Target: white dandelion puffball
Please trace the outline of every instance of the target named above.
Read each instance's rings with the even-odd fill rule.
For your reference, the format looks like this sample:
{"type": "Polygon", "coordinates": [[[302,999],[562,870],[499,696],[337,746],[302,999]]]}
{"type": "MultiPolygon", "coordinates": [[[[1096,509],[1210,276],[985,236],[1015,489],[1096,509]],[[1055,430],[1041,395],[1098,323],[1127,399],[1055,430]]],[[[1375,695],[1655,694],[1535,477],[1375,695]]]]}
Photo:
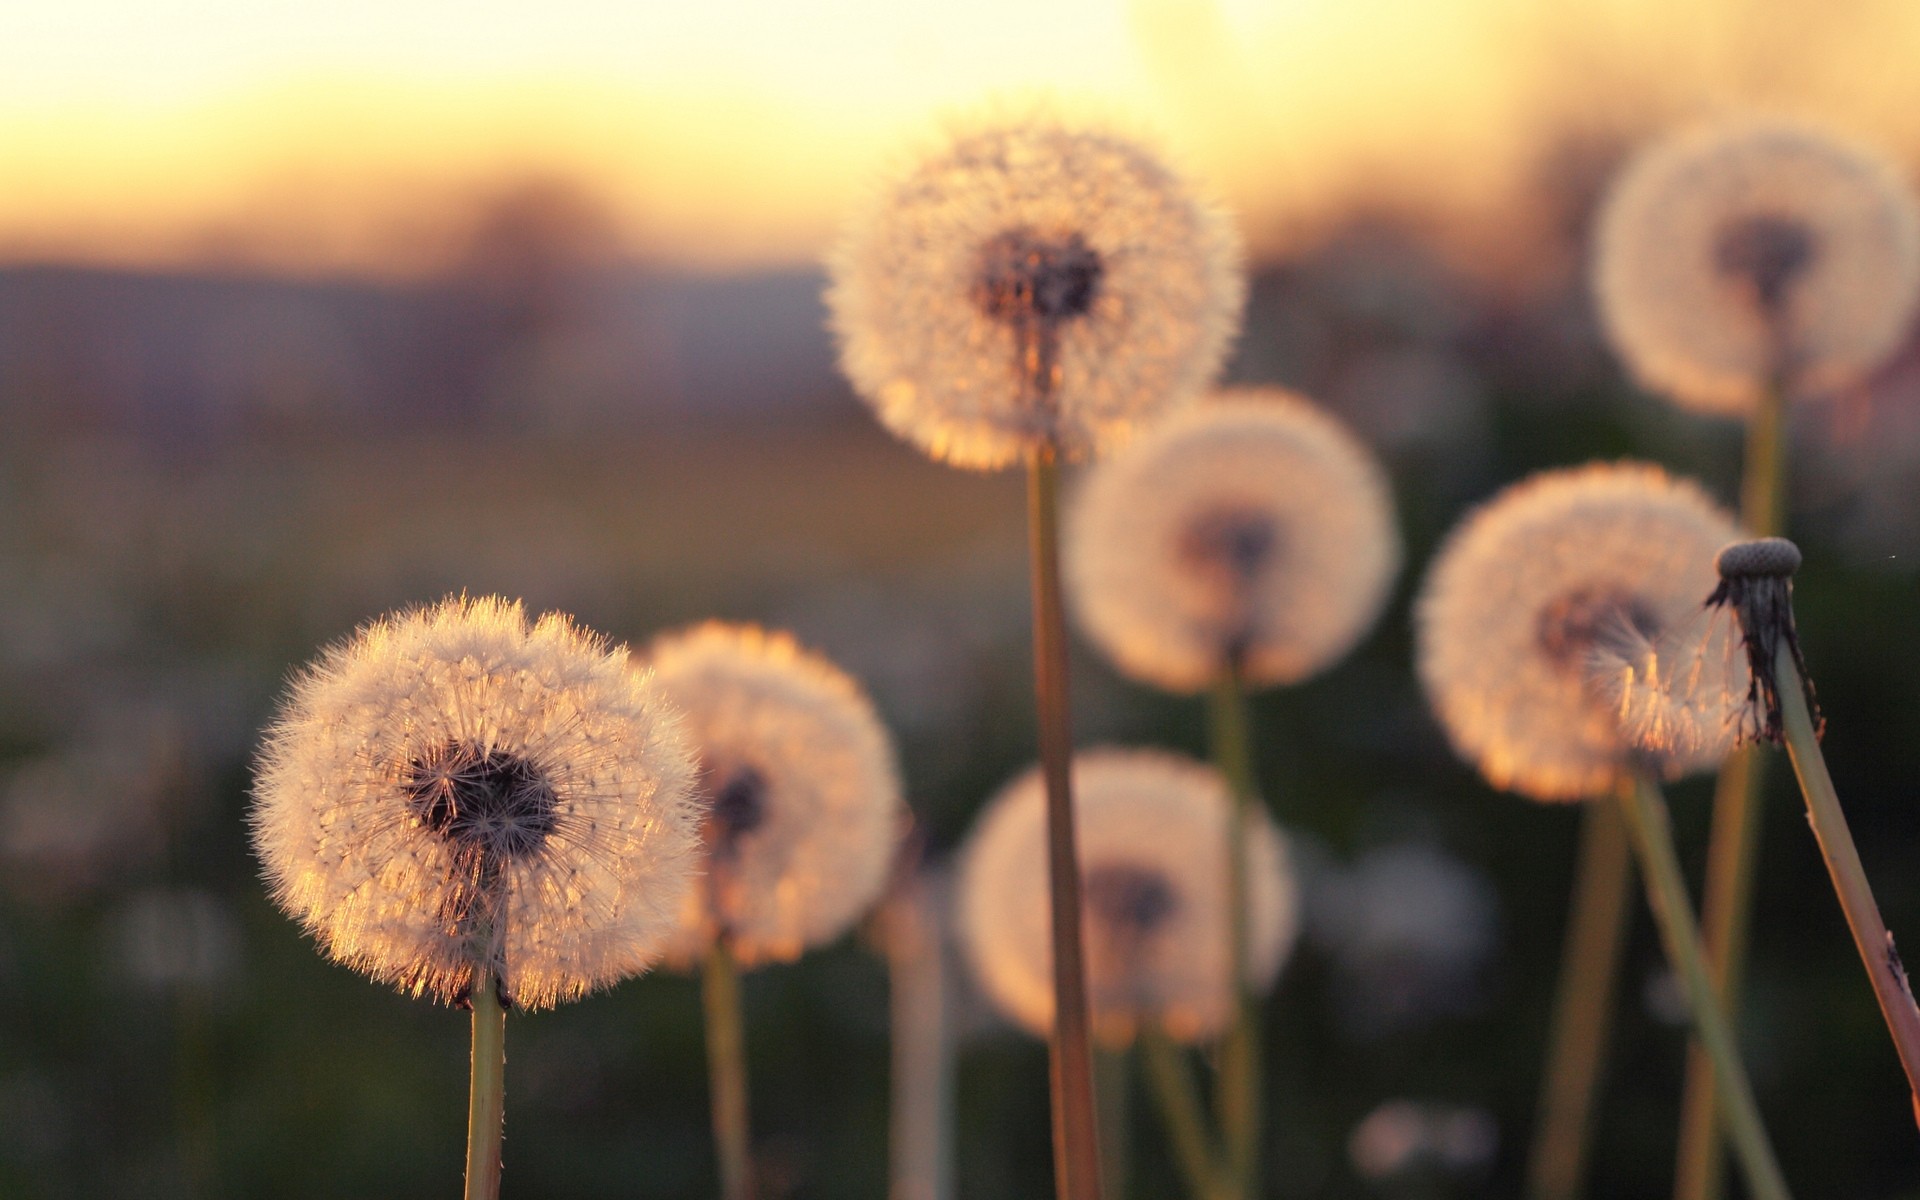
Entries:
{"type": "Polygon", "coordinates": [[[1067,594],[1082,629],[1126,675],[1178,692],[1202,691],[1234,663],[1248,682],[1259,686],[1300,681],[1343,657],[1378,617],[1400,563],[1401,548],[1387,480],[1377,461],[1338,422],[1298,396],[1277,388],[1235,389],[1174,416],[1089,472],[1070,517],[1065,553],[1067,594]]]}
{"type": "Polygon", "coordinates": [[[706,876],[683,903],[670,958],[682,966],[697,961],[717,932],[741,963],[784,961],[837,937],[878,900],[889,876],[906,820],[892,740],[861,687],[833,663],[799,646],[791,636],[750,626],[712,622],[656,639],[647,653],[659,685],[683,713],[710,807],[706,828],[706,876]]]}
{"type": "MultiPolygon", "coordinates": [[[[1617,707],[1596,683],[1597,662],[1695,634],[1704,599],[1716,585],[1715,554],[1738,535],[1734,522],[1695,485],[1646,464],[1620,463],[1545,471],[1508,488],[1464,519],[1447,538],[1430,569],[1416,607],[1418,671],[1434,709],[1455,748],[1495,785],[1541,800],[1583,800],[1611,789],[1630,762],[1651,765],[1671,777],[1716,765],[1726,745],[1663,748],[1643,756],[1623,735],[1617,707]]],[[[1703,655],[1702,661],[1726,661],[1722,653],[1703,655]]]]}
{"type": "Polygon", "coordinates": [[[250,826],[276,901],[315,935],[332,957],[412,993],[454,1002],[469,993],[478,967],[485,967],[517,1007],[545,1008],[639,972],[661,955],[697,865],[700,811],[692,795],[693,763],[673,715],[649,680],[629,669],[625,653],[552,613],[530,624],[518,602],[463,598],[378,620],[324,653],[293,685],[260,753],[250,826]]]}
{"type": "MultiPolygon", "coordinates": [[[[1217,771],[1181,756],[1159,751],[1101,748],[1080,752],[1073,760],[1073,791],[1082,879],[1088,982],[1096,1034],[1106,1043],[1125,1044],[1143,1020],[1158,1020],[1174,1038],[1193,1043],[1223,1032],[1232,1015],[1227,834],[1233,811],[1227,787],[1217,771]]],[[[975,978],[998,1011],[1039,1037],[1048,1035],[1054,1021],[1044,782],[1037,767],[1012,781],[987,805],[967,840],[959,869],[957,922],[961,944],[975,978]]],[[[1261,991],[1270,987],[1293,944],[1298,926],[1298,897],[1282,838],[1264,811],[1258,810],[1248,829],[1248,983],[1261,991]]]]}
{"type": "Polygon", "coordinates": [[[1760,389],[1776,374],[1797,394],[1824,392],[1857,381],[1892,355],[1908,332],[1920,287],[1920,218],[1906,182],[1872,153],[1812,126],[1775,118],[1748,118],[1696,127],[1659,141],[1630,163],[1607,196],[1598,220],[1593,277],[1598,303],[1610,340],[1644,386],[1701,411],[1733,415],[1751,412],[1760,389]]]}
{"type": "Polygon", "coordinates": [[[1049,445],[1070,461],[1097,454],[1164,409],[1189,398],[1212,380],[1238,327],[1245,288],[1238,238],[1229,221],[1162,162],[1130,139],[1037,114],[957,128],[936,149],[900,163],[853,217],[832,257],[828,302],[845,373],[891,431],[937,458],[960,467],[991,469],[1010,464],[1035,447],[1049,445]]]}

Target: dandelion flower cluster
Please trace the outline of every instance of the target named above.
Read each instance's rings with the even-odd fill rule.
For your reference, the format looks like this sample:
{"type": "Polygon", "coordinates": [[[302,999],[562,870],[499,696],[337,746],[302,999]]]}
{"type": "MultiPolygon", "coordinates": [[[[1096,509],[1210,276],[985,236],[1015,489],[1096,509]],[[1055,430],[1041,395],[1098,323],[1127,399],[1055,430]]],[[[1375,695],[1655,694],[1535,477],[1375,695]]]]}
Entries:
{"type": "Polygon", "coordinates": [[[670,956],[677,963],[695,962],[718,932],[741,962],[788,960],[839,935],[877,900],[888,878],[905,819],[892,741],[860,686],[830,661],[799,646],[790,636],[752,626],[711,622],[655,640],[647,655],[660,686],[682,712],[711,807],[706,828],[707,878],[686,897],[670,956]]]}
{"type": "MultiPolygon", "coordinates": [[[[1217,771],[1165,752],[1104,748],[1080,752],[1073,762],[1073,792],[1079,831],[1089,984],[1095,1029],[1103,1041],[1123,1045],[1142,1021],[1157,1020],[1177,1039],[1196,1042],[1219,1034],[1233,1015],[1226,859],[1232,801],[1217,771]]],[[[957,920],[962,946],[976,978],[998,1010],[1040,1037],[1052,1028],[1051,935],[1047,900],[1044,783],[1037,768],[1014,780],[989,803],[969,837],[959,870],[957,920]]],[[[1297,931],[1297,895],[1280,834],[1262,811],[1248,828],[1248,983],[1262,989],[1272,985],[1297,931]]]]}
{"type": "Polygon", "coordinates": [[[1373,456],[1337,422],[1304,400],[1279,388],[1237,389],[1167,420],[1089,474],[1071,518],[1066,563],[1069,596],[1082,628],[1125,673],[1180,693],[1203,690],[1233,663],[1252,684],[1295,683],[1343,656],[1378,617],[1401,558],[1387,480],[1373,456]]]}
{"type": "MultiPolygon", "coordinates": [[[[1622,734],[1619,695],[1608,697],[1603,684],[1620,664],[1681,657],[1700,632],[1701,602],[1715,585],[1714,555],[1738,533],[1731,519],[1694,486],[1650,465],[1622,463],[1543,472],[1505,490],[1459,524],[1436,557],[1417,604],[1418,670],[1433,705],[1455,748],[1494,784],[1542,800],[1577,800],[1612,787],[1626,761],[1640,753],[1670,777],[1711,766],[1728,747],[1726,737],[1637,748],[1622,734]]],[[[1726,678],[1705,676],[1731,661],[1725,650],[1702,646],[1685,669],[1704,672],[1696,684],[1701,695],[1726,690],[1726,678]]]]}
{"type": "Polygon", "coordinates": [[[278,903],[314,934],[333,957],[413,994],[458,1001],[482,968],[522,1008],[543,1008],[636,973],[659,957],[697,865],[699,809],[691,793],[694,766],[675,721],[650,680],[629,670],[625,654],[552,613],[530,624],[518,603],[465,598],[379,620],[327,652],[295,682],[261,751],[251,821],[253,841],[278,903]]]}
{"type": "Polygon", "coordinates": [[[1798,392],[1818,392],[1846,385],[1873,370],[1897,348],[1908,329],[1920,291],[1920,216],[1903,181],[1872,153],[1811,126],[1779,119],[1746,119],[1694,128],[1657,143],[1632,162],[1605,200],[1596,235],[1595,290],[1609,336],[1632,370],[1647,386],[1703,411],[1738,415],[1752,410],[1758,390],[1776,373],[1798,392]]]}
{"type": "Polygon", "coordinates": [[[1010,464],[1036,445],[1050,445],[1069,459],[1087,458],[1127,436],[1138,423],[1198,392],[1216,373],[1237,325],[1244,292],[1238,240],[1228,220],[1150,152],[1122,136],[1034,114],[955,129],[935,150],[902,162],[854,217],[832,258],[829,304],[845,371],[889,430],[955,466],[990,469],[1010,464]]]}

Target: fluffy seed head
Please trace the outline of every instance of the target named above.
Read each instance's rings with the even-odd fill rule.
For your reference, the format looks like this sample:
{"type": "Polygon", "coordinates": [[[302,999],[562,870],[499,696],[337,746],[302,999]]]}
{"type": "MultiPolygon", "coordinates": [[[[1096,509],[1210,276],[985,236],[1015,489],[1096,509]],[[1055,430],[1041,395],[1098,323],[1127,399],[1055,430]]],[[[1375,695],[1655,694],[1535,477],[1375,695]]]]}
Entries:
{"type": "Polygon", "coordinates": [[[660,686],[682,712],[712,811],[705,827],[706,879],[686,897],[669,957],[678,964],[696,962],[718,932],[745,963],[791,959],[838,936],[879,898],[892,867],[905,816],[892,741],[859,684],[826,659],[801,647],[788,635],[750,626],[712,622],[656,639],[647,655],[660,686]]]}
{"type": "Polygon", "coordinates": [[[1634,160],[1615,184],[1602,210],[1596,235],[1594,278],[1599,307],[1614,346],[1645,385],[1701,411],[1740,415],[1751,410],[1758,389],[1777,373],[1797,392],[1825,391],[1856,381],[1890,356],[1907,332],[1920,291],[1920,218],[1907,185],[1873,153],[1814,127],[1780,119],[1751,118],[1692,128],[1656,143],[1634,160]]]}
{"type": "Polygon", "coordinates": [[[1399,565],[1401,549],[1386,477],[1372,455],[1334,420],[1298,396],[1277,388],[1231,389],[1156,426],[1121,453],[1090,471],[1070,517],[1065,562],[1069,598],[1080,626],[1124,673],[1172,691],[1191,692],[1206,688],[1236,658],[1251,684],[1297,682],[1340,659],[1377,618],[1399,565]]]}
{"type": "MultiPolygon", "coordinates": [[[[1227,837],[1233,806],[1218,772],[1175,754],[1104,747],[1076,754],[1073,765],[1074,806],[1078,825],[1090,994],[1096,1033],[1110,1044],[1125,1044],[1144,1019],[1157,1019],[1178,1039],[1195,1042],[1217,1035],[1231,1018],[1230,931],[1227,910],[1227,837]]],[[[1008,784],[985,808],[968,839],[959,869],[958,926],[964,953],[986,995],[1003,1014],[1038,1036],[1047,1036],[1053,1017],[1044,784],[1037,767],[1008,784]]],[[[1292,945],[1297,929],[1297,894],[1281,837],[1263,811],[1248,828],[1248,982],[1269,988],[1292,945]]]]}
{"type": "Polygon", "coordinates": [[[251,821],[253,841],[277,902],[317,937],[330,956],[414,994],[455,1001],[470,991],[477,966],[487,967],[521,1008],[544,1008],[637,973],[658,957],[672,932],[697,861],[699,810],[692,796],[693,763],[675,720],[650,679],[629,669],[625,654],[552,613],[530,624],[519,603],[464,598],[378,620],[323,655],[295,681],[260,751],[251,821]]]}
{"type": "Polygon", "coordinates": [[[962,467],[990,469],[1008,465],[1036,444],[1050,444],[1071,460],[1099,453],[1162,409],[1187,399],[1212,378],[1238,325],[1244,289],[1238,240],[1228,220],[1150,152],[1124,137],[1034,113],[957,127],[938,146],[900,163],[851,220],[830,262],[833,284],[827,296],[844,370],[889,429],[937,458],[962,467]]]}
{"type": "MultiPolygon", "coordinates": [[[[1610,788],[1637,748],[1622,736],[1618,699],[1596,684],[1622,662],[1638,663],[1654,650],[1671,661],[1693,642],[1703,599],[1714,585],[1714,554],[1736,533],[1733,521],[1697,488],[1650,465],[1622,463],[1543,472],[1507,489],[1460,522],[1437,555],[1417,602],[1418,668],[1431,703],[1457,751],[1496,785],[1541,800],[1582,800],[1610,788]]],[[[1720,745],[1649,747],[1649,764],[1671,776],[1712,766],[1726,748],[1720,745]]],[[[1726,662],[1723,645],[1701,649],[1697,665],[1704,671],[1726,662]]]]}

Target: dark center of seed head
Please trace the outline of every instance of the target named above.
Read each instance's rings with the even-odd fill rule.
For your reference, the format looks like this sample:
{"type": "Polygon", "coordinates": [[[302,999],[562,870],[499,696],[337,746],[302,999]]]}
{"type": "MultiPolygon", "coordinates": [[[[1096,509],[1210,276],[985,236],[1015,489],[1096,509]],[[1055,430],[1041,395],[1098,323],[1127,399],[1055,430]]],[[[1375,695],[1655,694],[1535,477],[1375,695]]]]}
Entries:
{"type": "Polygon", "coordinates": [[[973,289],[974,302],[991,318],[1008,323],[1040,322],[1056,324],[1089,312],[1097,295],[1104,269],[1100,255],[1076,232],[1062,237],[1045,237],[1028,228],[1018,228],[998,234],[983,246],[973,289]]]}
{"type": "Polygon", "coordinates": [[[1761,214],[1745,217],[1726,226],[1715,245],[1716,266],[1722,274],[1748,282],[1762,311],[1776,313],[1784,303],[1788,289],[1804,274],[1814,257],[1817,248],[1813,231],[1803,222],[1778,216],[1761,214]]]}
{"type": "Polygon", "coordinates": [[[497,749],[488,750],[471,743],[448,741],[410,761],[402,786],[409,811],[417,823],[455,845],[501,859],[516,859],[537,852],[556,826],[557,797],[545,774],[523,757],[497,749]]]}
{"type": "Polygon", "coordinates": [[[1579,588],[1562,595],[1542,609],[1537,620],[1536,641],[1550,662],[1563,669],[1582,666],[1588,653],[1607,638],[1630,631],[1649,638],[1658,636],[1661,623],[1644,600],[1622,590],[1603,588],[1579,588]]]}
{"type": "Polygon", "coordinates": [[[1177,550],[1180,558],[1191,566],[1205,570],[1223,572],[1239,583],[1249,583],[1265,566],[1277,548],[1279,533],[1272,519],[1266,514],[1240,507],[1221,507],[1202,512],[1181,529],[1177,550]]]}
{"type": "Polygon", "coordinates": [[[1179,907],[1178,895],[1165,876],[1158,871],[1131,864],[1105,864],[1088,869],[1084,878],[1083,891],[1088,908],[1099,922],[1114,932],[1141,936],[1151,933],[1172,917],[1179,907]]]}
{"type": "Polygon", "coordinates": [[[729,845],[761,825],[766,817],[768,784],[765,776],[755,767],[744,765],[730,770],[713,774],[712,800],[708,818],[710,839],[717,845],[729,845]]]}

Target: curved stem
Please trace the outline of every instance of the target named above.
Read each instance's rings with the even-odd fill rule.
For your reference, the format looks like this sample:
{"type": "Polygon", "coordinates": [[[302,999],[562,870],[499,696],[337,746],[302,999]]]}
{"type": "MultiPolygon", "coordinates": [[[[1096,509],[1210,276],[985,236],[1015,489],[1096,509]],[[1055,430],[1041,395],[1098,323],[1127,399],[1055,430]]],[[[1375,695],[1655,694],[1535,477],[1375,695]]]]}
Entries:
{"type": "Polygon", "coordinates": [[[1576,1200],[1585,1193],[1587,1156],[1592,1139],[1594,1110],[1604,1068],[1622,951],[1627,931],[1633,868],[1626,827],[1614,805],[1596,800],[1584,806],[1580,853],[1560,974],[1549,1060],[1542,1085],[1537,1130],[1529,1164],[1528,1193],[1535,1200],[1576,1200]]]}
{"type": "Polygon", "coordinates": [[[1783,641],[1776,652],[1774,671],[1780,700],[1787,750],[1807,805],[1810,821],[1854,939],[1903,1066],[1920,1116],[1920,1016],[1903,966],[1877,906],[1822,754],[1803,690],[1802,680],[1789,646],[1783,641]]]}
{"type": "Polygon", "coordinates": [[[1036,444],[1029,462],[1029,507],[1035,682],[1041,759],[1046,788],[1055,1024],[1050,1044],[1050,1073],[1057,1200],[1099,1200],[1100,1190],[1096,1108],[1093,1091],[1091,1033],[1084,956],[1079,867],[1075,844],[1070,762],[1072,753],[1065,626],[1059,578],[1057,457],[1050,445],[1036,444]]]}
{"type": "Polygon", "coordinates": [[[1236,1193],[1225,1185],[1226,1174],[1210,1134],[1198,1091],[1180,1048],[1157,1024],[1143,1023],[1138,1040],[1153,1091],[1180,1168],[1192,1200],[1230,1200],[1236,1193]]]}
{"type": "Polygon", "coordinates": [[[1108,1200],[1126,1200],[1131,1170],[1129,1127],[1131,1119],[1131,1060],[1127,1049],[1096,1049],[1095,1080],[1098,1110],[1103,1189],[1108,1200]]]}
{"type": "MultiPolygon", "coordinates": [[[[1702,909],[1702,929],[1718,1004],[1737,1030],[1763,807],[1764,758],[1750,747],[1731,754],[1716,781],[1702,909]]],[[[1741,496],[1742,524],[1752,536],[1771,536],[1783,531],[1784,496],[1786,388],[1777,378],[1763,387],[1748,427],[1741,496]]],[[[1697,1044],[1689,1049],[1684,1089],[1675,1192],[1676,1200],[1716,1200],[1721,1191],[1723,1161],[1718,1132],[1718,1100],[1711,1061],[1697,1044]]]]}
{"type": "Polygon", "coordinates": [[[1740,1164],[1754,1200],[1788,1200],[1789,1193],[1766,1133],[1730,1027],[1715,998],[1692,907],[1673,844],[1670,819],[1664,798],[1652,780],[1639,775],[1622,786],[1619,799],[1641,865],[1648,898],[1670,961],[1680,979],[1698,1041],[1712,1058],[1722,1102],[1720,1110],[1723,1130],[1740,1164]]]}
{"type": "Polygon", "coordinates": [[[1238,665],[1229,665],[1216,682],[1209,701],[1209,732],[1214,760],[1228,784],[1232,800],[1232,817],[1228,830],[1228,901],[1231,978],[1236,1009],[1221,1048],[1216,1104],[1228,1157],[1241,1196],[1257,1195],[1259,1172],[1259,1134],[1262,1117],[1259,1005],[1248,984],[1248,832],[1258,795],[1250,755],[1245,695],[1238,665]]]}
{"type": "Polygon", "coordinates": [[[703,1001],[710,1076],[712,1122],[719,1165],[722,1200],[749,1200],[752,1191],[747,1079],[739,974],[724,938],[716,935],[706,957],[703,978],[703,1001]]]}
{"type": "Polygon", "coordinates": [[[471,991],[472,1031],[468,1144],[465,1190],[465,1200],[498,1200],[501,1173],[501,1150],[504,1110],[504,1036],[505,1014],[497,993],[495,976],[489,969],[476,969],[471,991]]]}

